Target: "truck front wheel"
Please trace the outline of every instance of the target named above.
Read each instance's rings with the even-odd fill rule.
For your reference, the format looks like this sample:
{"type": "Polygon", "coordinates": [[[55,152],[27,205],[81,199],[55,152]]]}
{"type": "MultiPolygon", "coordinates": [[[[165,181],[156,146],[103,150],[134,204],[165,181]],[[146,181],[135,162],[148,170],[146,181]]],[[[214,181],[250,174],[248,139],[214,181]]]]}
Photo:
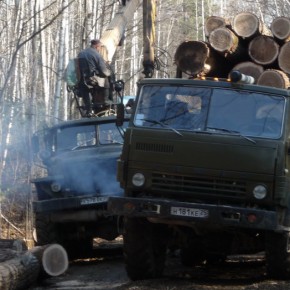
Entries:
{"type": "Polygon", "coordinates": [[[272,232],[266,234],[266,256],[267,272],[270,277],[277,279],[290,279],[290,256],[289,237],[289,233],[276,233],[272,232]]]}
{"type": "Polygon", "coordinates": [[[140,280],[160,277],[163,273],[166,255],[166,250],[167,246],[166,241],[166,230],[165,226],[154,224],[149,222],[145,219],[139,218],[125,218],[124,223],[124,255],[127,273],[132,280],[140,280]]]}

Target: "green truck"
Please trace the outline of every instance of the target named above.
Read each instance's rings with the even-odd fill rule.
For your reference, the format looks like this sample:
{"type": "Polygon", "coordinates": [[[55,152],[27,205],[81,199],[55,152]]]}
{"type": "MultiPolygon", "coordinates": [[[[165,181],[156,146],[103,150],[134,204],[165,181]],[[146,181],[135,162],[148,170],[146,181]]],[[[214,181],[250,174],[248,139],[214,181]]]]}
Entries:
{"type": "Polygon", "coordinates": [[[124,132],[128,123],[128,118],[121,127],[116,126],[116,115],[98,118],[87,118],[65,121],[37,132],[33,138],[35,157],[35,164],[43,168],[43,173],[32,181],[35,187],[35,194],[33,202],[34,222],[34,238],[37,245],[44,245],[52,243],[59,243],[66,249],[71,259],[83,257],[90,257],[92,254],[94,238],[102,238],[108,240],[114,240],[118,235],[118,217],[110,214],[107,210],[107,202],[110,195],[122,195],[123,191],[116,179],[116,164],[121,152],[124,132]]]}
{"type": "Polygon", "coordinates": [[[118,179],[126,196],[110,197],[108,203],[109,211],[115,215],[124,216],[124,251],[127,273],[132,280],[160,277],[163,273],[168,249],[179,249],[181,261],[186,267],[207,263],[224,261],[230,255],[238,255],[265,252],[267,271],[272,278],[290,278],[290,253],[288,249],[290,225],[289,143],[290,125],[290,92],[287,90],[222,80],[180,79],[145,79],[140,81],[135,106],[125,135],[124,144],[117,168],[118,179]]]}

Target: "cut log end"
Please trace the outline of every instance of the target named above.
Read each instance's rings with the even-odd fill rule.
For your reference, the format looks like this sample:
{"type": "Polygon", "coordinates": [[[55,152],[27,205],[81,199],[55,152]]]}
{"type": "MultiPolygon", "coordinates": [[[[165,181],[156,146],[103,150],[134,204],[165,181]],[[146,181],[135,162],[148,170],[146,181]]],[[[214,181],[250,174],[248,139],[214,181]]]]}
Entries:
{"type": "Polygon", "coordinates": [[[286,42],[281,48],[280,51],[278,58],[278,62],[280,69],[284,71],[285,73],[290,74],[290,56],[289,58],[290,52],[290,42],[286,42]]]}
{"type": "Polygon", "coordinates": [[[57,244],[54,244],[50,245],[44,250],[42,258],[42,262],[43,268],[48,275],[53,276],[58,276],[64,273],[68,268],[69,263],[68,262],[68,258],[67,253],[63,247],[61,245],[57,244]]]}
{"type": "Polygon", "coordinates": [[[233,67],[232,71],[237,70],[246,75],[252,76],[255,80],[256,83],[258,79],[262,73],[263,73],[264,69],[262,65],[259,65],[249,61],[245,62],[240,63],[233,67]]]}
{"type": "Polygon", "coordinates": [[[276,60],[279,54],[279,46],[272,37],[260,35],[256,37],[251,41],[249,45],[248,50],[249,55],[253,61],[259,64],[264,65],[268,65],[273,64],[276,60]]]}
{"type": "Polygon", "coordinates": [[[237,35],[241,36],[239,37],[247,38],[251,37],[256,34],[259,29],[259,20],[257,16],[251,13],[247,12],[243,12],[236,15],[233,20],[233,28],[237,35]]]}
{"type": "Polygon", "coordinates": [[[278,88],[287,89],[289,86],[289,79],[287,75],[283,72],[278,70],[269,70],[271,69],[264,71],[259,78],[257,82],[257,84],[261,85],[274,87],[278,88]]]}
{"type": "Polygon", "coordinates": [[[238,41],[237,37],[228,29],[224,28],[217,28],[210,34],[209,38],[209,42],[210,44],[216,51],[221,52],[231,52],[233,47],[237,45],[238,41]]]}
{"type": "Polygon", "coordinates": [[[204,27],[205,35],[208,37],[212,31],[213,31],[218,28],[227,26],[226,25],[226,20],[224,18],[217,16],[210,16],[206,19],[205,24],[205,29],[204,27]]]}
{"type": "Polygon", "coordinates": [[[289,38],[290,36],[290,19],[286,17],[276,17],[271,24],[271,30],[272,32],[274,37],[280,40],[285,40],[289,38]]]}
{"type": "Polygon", "coordinates": [[[205,62],[209,55],[209,49],[205,43],[198,41],[187,41],[189,42],[184,42],[177,48],[174,59],[177,66],[180,70],[190,75],[194,75],[200,73],[204,68],[205,62]]]}

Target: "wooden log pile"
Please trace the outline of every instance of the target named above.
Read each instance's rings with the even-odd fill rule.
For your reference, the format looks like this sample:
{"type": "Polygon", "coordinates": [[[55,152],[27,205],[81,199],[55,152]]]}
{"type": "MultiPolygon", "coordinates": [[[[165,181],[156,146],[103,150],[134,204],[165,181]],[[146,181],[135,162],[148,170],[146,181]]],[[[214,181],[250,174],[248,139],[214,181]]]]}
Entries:
{"type": "Polygon", "coordinates": [[[268,28],[255,14],[248,12],[242,12],[230,19],[214,16],[208,17],[205,23],[205,34],[208,41],[187,41],[180,44],[175,53],[174,60],[177,67],[177,77],[181,77],[185,74],[191,78],[203,76],[208,77],[228,78],[231,71],[238,70],[242,73],[252,76],[255,80],[255,84],[289,89],[290,63],[290,18],[284,17],[276,17],[268,28]]]}
{"type": "Polygon", "coordinates": [[[23,240],[10,240],[0,239],[0,290],[16,290],[27,289],[39,279],[46,276],[58,276],[64,273],[68,268],[68,258],[65,249],[61,246],[57,244],[52,244],[33,248],[28,250],[23,240]]]}

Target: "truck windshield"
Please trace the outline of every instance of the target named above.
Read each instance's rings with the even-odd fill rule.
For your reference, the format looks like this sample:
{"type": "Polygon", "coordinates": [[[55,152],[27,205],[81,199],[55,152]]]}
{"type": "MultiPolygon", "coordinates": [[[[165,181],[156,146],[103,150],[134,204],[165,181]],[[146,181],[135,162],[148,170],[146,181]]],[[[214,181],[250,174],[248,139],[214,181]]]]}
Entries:
{"type": "MultiPolygon", "coordinates": [[[[101,145],[118,144],[122,144],[123,142],[122,132],[120,130],[114,123],[102,123],[104,124],[90,125],[86,125],[70,127],[66,127],[57,129],[54,142],[55,146],[54,151],[65,150],[74,150],[79,148],[95,146],[101,145]]],[[[127,126],[129,122],[125,122],[122,129],[123,131],[127,126]]]]}
{"type": "Polygon", "coordinates": [[[172,129],[177,130],[204,131],[220,134],[237,134],[254,137],[271,138],[275,139],[281,137],[284,114],[285,98],[281,96],[275,96],[262,93],[229,89],[182,86],[169,86],[149,85],[142,88],[136,110],[134,121],[135,126],[151,127],[167,130],[172,129]]]}

